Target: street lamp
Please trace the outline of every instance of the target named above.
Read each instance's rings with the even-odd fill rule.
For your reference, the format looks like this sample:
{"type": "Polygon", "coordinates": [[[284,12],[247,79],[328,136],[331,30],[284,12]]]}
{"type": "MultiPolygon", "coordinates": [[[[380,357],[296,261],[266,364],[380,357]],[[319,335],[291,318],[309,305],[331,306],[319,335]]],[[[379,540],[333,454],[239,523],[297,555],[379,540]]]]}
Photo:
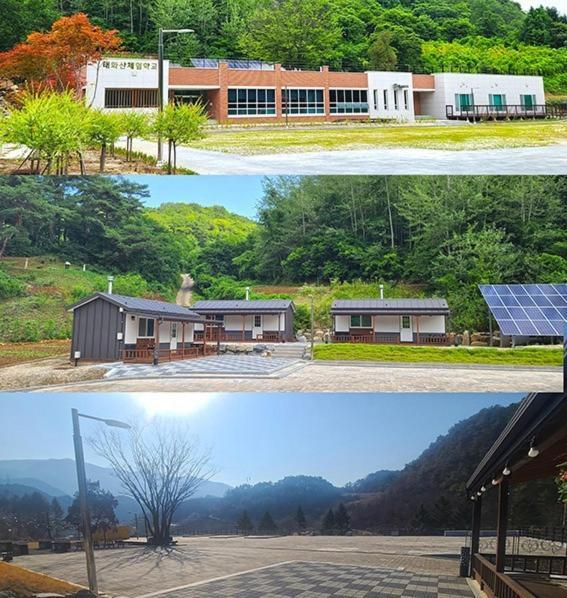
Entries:
{"type": "Polygon", "coordinates": [[[83,531],[89,588],[94,594],[98,594],[98,588],[92,539],[91,522],[87,498],[87,483],[82,440],[80,434],[79,416],[81,417],[101,422],[108,426],[126,429],[130,429],[130,426],[126,423],[110,419],[105,419],[79,413],[77,409],[72,409],[73,435],[79,494],[80,511],[83,527],[83,531]]]}
{"type": "MultiPolygon", "coordinates": [[[[167,29],[159,28],[158,33],[158,93],[159,97],[158,102],[159,112],[163,112],[164,104],[163,98],[164,92],[164,70],[163,66],[164,58],[164,33],[177,33],[181,34],[186,33],[194,33],[194,30],[190,29],[167,29]]],[[[158,138],[158,161],[162,161],[162,141],[160,135],[158,138]]]]}

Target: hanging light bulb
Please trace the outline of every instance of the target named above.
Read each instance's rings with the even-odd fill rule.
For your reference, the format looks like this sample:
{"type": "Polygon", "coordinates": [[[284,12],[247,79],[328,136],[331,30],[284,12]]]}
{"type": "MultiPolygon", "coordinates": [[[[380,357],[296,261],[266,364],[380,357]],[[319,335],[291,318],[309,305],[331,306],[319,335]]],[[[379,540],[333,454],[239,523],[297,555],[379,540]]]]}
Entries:
{"type": "Polygon", "coordinates": [[[503,470],[502,473],[505,476],[509,476],[511,473],[511,471],[508,465],[508,463],[503,470]]]}
{"type": "Polygon", "coordinates": [[[499,482],[498,481],[496,477],[493,479],[492,480],[492,485],[494,486],[498,485],[499,482]]]}
{"type": "Polygon", "coordinates": [[[530,448],[528,454],[529,458],[534,458],[538,456],[539,454],[539,450],[535,445],[535,438],[533,438],[530,444],[530,448]]]}
{"type": "Polygon", "coordinates": [[[481,492],[485,492],[486,491],[486,487],[483,485],[481,488],[481,492]]]}
{"type": "Polygon", "coordinates": [[[470,500],[474,501],[475,500],[475,496],[471,496],[470,499],[470,500]]]}

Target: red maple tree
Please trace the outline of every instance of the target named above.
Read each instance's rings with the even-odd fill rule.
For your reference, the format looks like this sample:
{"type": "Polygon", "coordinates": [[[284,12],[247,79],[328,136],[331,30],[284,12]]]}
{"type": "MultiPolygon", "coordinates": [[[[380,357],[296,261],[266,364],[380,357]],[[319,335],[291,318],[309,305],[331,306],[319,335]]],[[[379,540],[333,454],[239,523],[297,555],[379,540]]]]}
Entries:
{"type": "Polygon", "coordinates": [[[15,45],[12,49],[0,54],[0,75],[17,80],[25,81],[33,90],[50,89],[62,91],[72,89],[79,91],[83,81],[83,70],[88,62],[99,60],[106,52],[118,50],[122,44],[116,30],[105,30],[92,24],[85,13],[78,13],[71,16],[61,18],[54,22],[49,32],[34,32],[27,37],[26,41],[15,45]]]}

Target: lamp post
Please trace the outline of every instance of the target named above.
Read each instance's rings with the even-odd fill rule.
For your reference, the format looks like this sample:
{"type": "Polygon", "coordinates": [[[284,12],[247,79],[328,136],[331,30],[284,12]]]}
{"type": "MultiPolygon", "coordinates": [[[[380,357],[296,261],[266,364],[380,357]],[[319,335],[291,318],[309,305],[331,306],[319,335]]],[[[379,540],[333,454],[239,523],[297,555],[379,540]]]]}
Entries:
{"type": "MultiPolygon", "coordinates": [[[[159,112],[161,113],[164,108],[164,102],[163,98],[165,85],[164,84],[164,33],[194,33],[194,30],[190,29],[167,29],[159,28],[158,33],[158,96],[159,94],[158,102],[159,112]]],[[[162,144],[161,135],[158,138],[158,161],[162,161],[162,144]]]]}
{"type": "Polygon", "coordinates": [[[98,587],[92,539],[91,521],[87,497],[87,482],[84,457],[83,446],[80,432],[79,417],[81,417],[101,422],[111,427],[115,427],[125,429],[131,429],[128,424],[115,420],[100,418],[79,413],[77,409],[72,409],[73,435],[74,446],[78,485],[81,518],[83,526],[83,531],[89,588],[94,594],[98,594],[98,587]]]}

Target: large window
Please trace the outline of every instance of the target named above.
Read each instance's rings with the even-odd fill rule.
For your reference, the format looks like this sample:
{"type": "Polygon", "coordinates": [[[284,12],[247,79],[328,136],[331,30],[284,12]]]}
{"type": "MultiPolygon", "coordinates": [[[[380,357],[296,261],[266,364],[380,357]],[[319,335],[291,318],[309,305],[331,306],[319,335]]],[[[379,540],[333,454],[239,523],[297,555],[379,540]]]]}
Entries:
{"type": "Polygon", "coordinates": [[[275,89],[248,88],[242,89],[228,89],[228,116],[276,116],[275,93],[275,89]]]}
{"type": "Polygon", "coordinates": [[[352,315],[350,318],[350,328],[372,328],[372,317],[369,315],[352,315]]]}
{"type": "Polygon", "coordinates": [[[489,102],[490,106],[497,109],[497,110],[501,109],[505,109],[507,104],[506,99],[506,94],[489,94],[489,102]]]}
{"type": "Polygon", "coordinates": [[[404,89],[403,92],[404,104],[404,108],[405,110],[409,110],[409,93],[408,89],[404,89]]]}
{"type": "Polygon", "coordinates": [[[520,102],[522,107],[526,109],[533,109],[535,106],[537,102],[536,97],[534,94],[521,94],[520,97],[520,102]]]}
{"type": "Polygon", "coordinates": [[[146,89],[119,89],[107,88],[105,91],[105,108],[111,109],[114,108],[148,108],[157,107],[159,103],[159,90],[150,88],[146,89]]]}
{"type": "Polygon", "coordinates": [[[455,94],[455,107],[457,111],[468,111],[472,109],[473,103],[473,98],[472,94],[455,94]]]}
{"type": "Polygon", "coordinates": [[[347,115],[358,114],[368,114],[369,111],[368,96],[367,90],[347,89],[332,89],[330,92],[330,114],[343,114],[347,115]]]}
{"type": "Polygon", "coordinates": [[[255,315],[254,318],[254,327],[257,328],[261,328],[262,326],[262,316],[260,315],[255,315]]]}
{"type": "Polygon", "coordinates": [[[155,323],[154,319],[139,318],[139,325],[138,336],[141,338],[154,338],[154,323],[155,323]]]}
{"type": "Polygon", "coordinates": [[[284,89],[282,92],[282,110],[283,114],[296,115],[310,115],[325,114],[324,93],[322,89],[284,89]]]}

